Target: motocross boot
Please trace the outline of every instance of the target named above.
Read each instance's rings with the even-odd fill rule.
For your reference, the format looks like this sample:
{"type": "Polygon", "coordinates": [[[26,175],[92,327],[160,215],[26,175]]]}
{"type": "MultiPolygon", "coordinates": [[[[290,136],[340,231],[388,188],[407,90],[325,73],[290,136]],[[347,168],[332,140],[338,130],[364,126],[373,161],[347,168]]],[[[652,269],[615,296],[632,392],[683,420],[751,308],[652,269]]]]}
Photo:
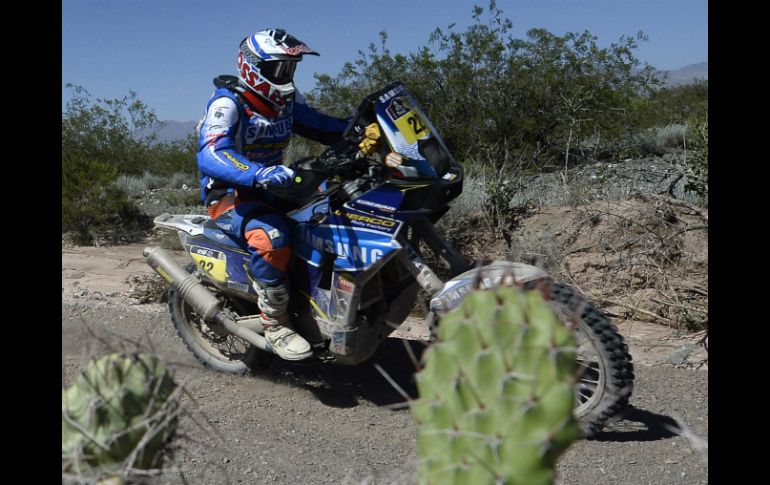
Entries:
{"type": "Polygon", "coordinates": [[[258,282],[254,282],[254,287],[258,295],[258,303],[262,312],[259,317],[261,319],[265,337],[277,355],[283,359],[292,361],[305,359],[313,355],[310,344],[301,336],[294,331],[291,327],[288,311],[289,294],[285,286],[281,284],[274,286],[269,286],[258,282]]]}

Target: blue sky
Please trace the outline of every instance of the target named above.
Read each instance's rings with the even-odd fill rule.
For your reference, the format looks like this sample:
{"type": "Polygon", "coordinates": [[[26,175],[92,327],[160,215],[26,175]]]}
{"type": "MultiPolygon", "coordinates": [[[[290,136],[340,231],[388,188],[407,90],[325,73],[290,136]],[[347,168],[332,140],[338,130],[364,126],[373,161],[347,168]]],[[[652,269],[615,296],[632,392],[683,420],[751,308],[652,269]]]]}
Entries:
{"type": "MultiPolygon", "coordinates": [[[[390,52],[406,54],[426,44],[431,31],[456,23],[455,30],[461,31],[472,22],[471,13],[475,3],[487,8],[488,0],[333,0],[248,1],[234,0],[223,2],[192,0],[62,0],[62,108],[72,92],[64,87],[69,82],[83,86],[95,97],[120,98],[132,90],[164,120],[191,121],[200,116],[213,89],[212,78],[219,74],[234,74],[238,43],[244,37],[267,27],[282,27],[321,53],[321,57],[307,56],[298,69],[294,82],[302,91],[309,91],[315,86],[314,73],[337,74],[346,61],[351,61],[372,42],[379,43],[379,31],[387,31],[390,52]]],[[[662,70],[670,70],[708,60],[708,0],[498,0],[497,6],[513,23],[513,35],[522,38],[530,28],[541,27],[559,35],[572,31],[588,30],[596,36],[601,47],[617,41],[621,35],[633,35],[642,30],[650,37],[636,52],[637,57],[662,70]]]]}

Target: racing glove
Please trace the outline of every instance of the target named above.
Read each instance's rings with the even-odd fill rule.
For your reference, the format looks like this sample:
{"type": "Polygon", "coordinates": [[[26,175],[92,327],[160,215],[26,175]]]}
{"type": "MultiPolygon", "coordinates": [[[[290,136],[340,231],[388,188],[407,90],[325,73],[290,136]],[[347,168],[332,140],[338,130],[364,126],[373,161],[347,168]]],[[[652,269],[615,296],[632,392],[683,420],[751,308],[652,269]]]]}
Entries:
{"type": "Polygon", "coordinates": [[[291,184],[295,174],[293,170],[282,165],[274,165],[276,166],[263,167],[256,170],[254,177],[254,184],[259,186],[264,185],[287,186],[291,184]]]}
{"type": "Polygon", "coordinates": [[[378,145],[378,141],[381,136],[381,134],[378,126],[375,122],[365,128],[365,135],[363,141],[359,144],[359,148],[364,155],[370,155],[376,152],[378,145]]]}

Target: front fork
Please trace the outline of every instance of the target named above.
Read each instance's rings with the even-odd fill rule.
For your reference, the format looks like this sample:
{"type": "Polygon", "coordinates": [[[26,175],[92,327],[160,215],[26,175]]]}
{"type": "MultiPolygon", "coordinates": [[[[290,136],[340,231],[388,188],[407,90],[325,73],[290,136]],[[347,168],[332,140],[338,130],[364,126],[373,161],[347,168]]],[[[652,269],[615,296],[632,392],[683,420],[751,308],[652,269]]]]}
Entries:
{"type": "Polygon", "coordinates": [[[402,263],[414,277],[430,298],[436,295],[444,287],[444,283],[426,263],[418,252],[419,242],[421,238],[435,254],[447,262],[453,277],[463,273],[473,268],[473,264],[453,247],[436,229],[432,222],[426,218],[415,221],[412,225],[412,236],[407,244],[403,244],[403,249],[399,255],[402,263]]]}

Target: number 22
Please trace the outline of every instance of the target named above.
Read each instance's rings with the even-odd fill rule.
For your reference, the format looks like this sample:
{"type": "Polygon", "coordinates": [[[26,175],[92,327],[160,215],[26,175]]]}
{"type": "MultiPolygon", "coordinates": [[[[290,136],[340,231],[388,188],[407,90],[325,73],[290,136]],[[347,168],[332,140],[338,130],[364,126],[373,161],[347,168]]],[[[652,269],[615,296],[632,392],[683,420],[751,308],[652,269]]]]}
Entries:
{"type": "Polygon", "coordinates": [[[414,131],[415,135],[418,135],[425,130],[425,126],[417,116],[410,116],[407,121],[414,131]]]}

